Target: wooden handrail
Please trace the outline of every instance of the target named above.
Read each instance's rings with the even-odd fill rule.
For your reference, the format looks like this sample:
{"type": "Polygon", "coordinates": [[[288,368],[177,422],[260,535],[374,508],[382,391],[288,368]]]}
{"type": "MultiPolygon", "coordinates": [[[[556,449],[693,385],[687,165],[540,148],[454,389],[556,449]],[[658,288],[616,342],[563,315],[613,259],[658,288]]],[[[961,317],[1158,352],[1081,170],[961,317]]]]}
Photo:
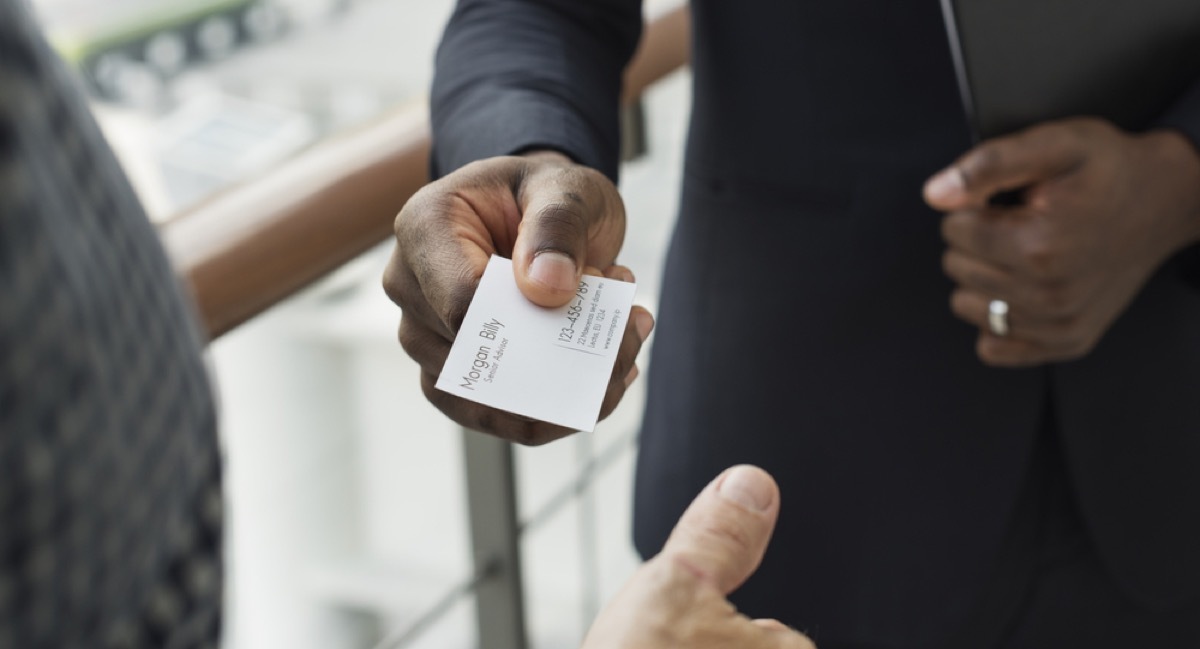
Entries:
{"type": "MultiPolygon", "coordinates": [[[[427,114],[421,106],[410,105],[366,126],[329,139],[263,175],[222,192],[202,204],[170,219],[159,230],[174,263],[190,287],[210,340],[217,337],[290,296],[390,236],[395,216],[408,198],[428,181],[427,167],[430,144],[427,114]]],[[[639,49],[626,74],[624,102],[635,101],[648,86],[687,63],[689,54],[690,14],[685,3],[649,20],[639,49]]]]}

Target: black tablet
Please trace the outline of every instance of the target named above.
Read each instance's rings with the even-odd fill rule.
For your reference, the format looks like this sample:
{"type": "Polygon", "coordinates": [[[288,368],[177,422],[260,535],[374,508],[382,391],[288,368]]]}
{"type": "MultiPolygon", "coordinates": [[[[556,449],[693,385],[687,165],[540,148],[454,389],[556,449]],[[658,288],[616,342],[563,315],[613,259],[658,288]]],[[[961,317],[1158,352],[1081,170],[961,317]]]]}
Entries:
{"type": "Polygon", "coordinates": [[[1045,120],[1086,115],[1105,118],[1130,131],[1148,128],[1192,82],[1200,82],[1200,0],[941,0],[963,102],[976,137],[982,139],[1008,133],[1045,120]]]}

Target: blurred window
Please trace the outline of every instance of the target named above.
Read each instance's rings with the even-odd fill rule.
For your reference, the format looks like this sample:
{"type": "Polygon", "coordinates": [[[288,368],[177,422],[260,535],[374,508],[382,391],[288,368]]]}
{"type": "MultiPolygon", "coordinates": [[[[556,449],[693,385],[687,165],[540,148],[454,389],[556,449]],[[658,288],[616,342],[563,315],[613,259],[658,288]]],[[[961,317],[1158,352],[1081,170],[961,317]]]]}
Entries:
{"type": "Polygon", "coordinates": [[[453,0],[31,0],[52,45],[75,72],[92,101],[95,114],[154,219],[161,220],[233,182],[264,171],[329,134],[424,96],[430,80],[434,48],[453,0]]]}

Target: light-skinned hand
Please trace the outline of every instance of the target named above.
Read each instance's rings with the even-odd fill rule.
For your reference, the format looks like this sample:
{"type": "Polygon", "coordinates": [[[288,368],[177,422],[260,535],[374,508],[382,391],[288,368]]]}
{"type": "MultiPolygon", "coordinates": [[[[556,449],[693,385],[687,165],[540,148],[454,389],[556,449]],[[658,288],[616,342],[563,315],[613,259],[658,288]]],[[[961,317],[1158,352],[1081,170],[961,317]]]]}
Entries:
{"type": "Polygon", "coordinates": [[[776,484],[766,472],[756,467],[742,465],[726,470],[705,488],[682,516],[661,553],[644,564],[599,615],[584,641],[583,649],[814,649],[810,639],[774,620],[753,620],[738,613],[725,598],[758,568],[779,515],[780,497],[776,484]]]}

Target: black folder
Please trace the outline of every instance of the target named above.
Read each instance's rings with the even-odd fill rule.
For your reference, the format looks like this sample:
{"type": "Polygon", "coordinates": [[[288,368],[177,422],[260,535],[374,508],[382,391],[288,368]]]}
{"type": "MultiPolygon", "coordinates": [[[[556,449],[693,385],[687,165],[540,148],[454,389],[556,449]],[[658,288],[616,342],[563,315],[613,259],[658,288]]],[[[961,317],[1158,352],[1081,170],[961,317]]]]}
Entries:
{"type": "Polygon", "coordinates": [[[1192,83],[1200,82],[1200,0],[941,0],[963,102],[975,136],[981,139],[1009,133],[1041,121],[1083,115],[1106,118],[1124,129],[1135,131],[1150,127],[1192,83]]]}

